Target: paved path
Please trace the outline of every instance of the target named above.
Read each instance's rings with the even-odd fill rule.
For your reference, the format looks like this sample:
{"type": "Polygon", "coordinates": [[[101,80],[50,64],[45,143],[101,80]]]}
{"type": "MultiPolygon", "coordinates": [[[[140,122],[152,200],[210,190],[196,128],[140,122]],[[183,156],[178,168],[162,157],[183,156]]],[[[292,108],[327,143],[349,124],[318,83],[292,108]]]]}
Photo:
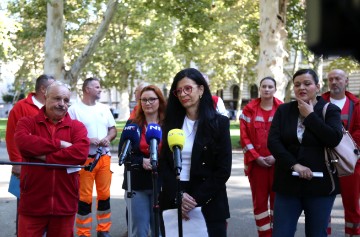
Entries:
{"type": "MultiPolygon", "coordinates": [[[[238,152],[233,152],[233,159],[232,174],[227,184],[231,213],[231,218],[229,219],[228,232],[228,237],[256,237],[257,235],[255,224],[253,217],[252,210],[251,194],[247,177],[244,176],[243,169],[243,158],[242,154],[238,152]]],[[[111,189],[111,196],[112,218],[113,223],[111,233],[112,237],[120,237],[124,236],[126,232],[124,190],[121,189],[123,178],[123,166],[118,166],[117,161],[117,157],[113,157],[111,167],[113,174],[111,189]]],[[[16,200],[12,195],[7,192],[9,179],[11,171],[11,167],[6,165],[0,165],[0,237],[9,237],[14,236],[15,230],[15,214],[16,200]]],[[[340,196],[336,200],[332,214],[333,218],[332,220],[333,232],[332,236],[337,237],[344,236],[343,231],[344,220],[343,219],[343,211],[340,196]]],[[[305,236],[304,231],[304,219],[302,215],[299,221],[296,237],[301,237],[305,236]]],[[[0,143],[0,160],[7,161],[8,157],[3,143],[0,143]]],[[[92,236],[96,236],[95,231],[92,236]]],[[[92,209],[95,210],[95,204],[92,209]]],[[[92,225],[95,226],[95,220],[92,225]]],[[[94,193],[94,201],[96,194],[94,193]]]]}

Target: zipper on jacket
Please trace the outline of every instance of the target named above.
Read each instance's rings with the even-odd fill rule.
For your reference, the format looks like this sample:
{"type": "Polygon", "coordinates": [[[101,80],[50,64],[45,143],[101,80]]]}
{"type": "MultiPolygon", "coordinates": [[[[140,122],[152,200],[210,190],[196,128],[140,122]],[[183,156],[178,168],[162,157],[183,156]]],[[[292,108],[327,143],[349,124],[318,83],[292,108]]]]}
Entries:
{"type": "Polygon", "coordinates": [[[54,212],[54,200],[55,190],[54,192],[55,187],[56,175],[55,177],[56,173],[55,175],[55,169],[53,169],[52,172],[52,182],[53,180],[52,184],[51,203],[51,214],[55,213],[54,212]]]}

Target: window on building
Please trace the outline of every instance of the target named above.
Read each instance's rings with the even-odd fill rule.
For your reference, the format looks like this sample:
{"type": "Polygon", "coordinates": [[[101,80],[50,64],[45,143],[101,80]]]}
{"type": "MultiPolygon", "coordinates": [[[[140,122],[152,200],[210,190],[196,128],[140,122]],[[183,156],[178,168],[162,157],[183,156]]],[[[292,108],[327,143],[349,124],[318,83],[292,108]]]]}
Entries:
{"type": "Polygon", "coordinates": [[[232,91],[233,95],[233,99],[235,100],[238,100],[239,98],[239,86],[235,85],[235,87],[234,85],[232,91]]]}
{"type": "Polygon", "coordinates": [[[256,98],[258,98],[258,88],[256,84],[252,84],[250,87],[250,95],[251,99],[256,98]]]}

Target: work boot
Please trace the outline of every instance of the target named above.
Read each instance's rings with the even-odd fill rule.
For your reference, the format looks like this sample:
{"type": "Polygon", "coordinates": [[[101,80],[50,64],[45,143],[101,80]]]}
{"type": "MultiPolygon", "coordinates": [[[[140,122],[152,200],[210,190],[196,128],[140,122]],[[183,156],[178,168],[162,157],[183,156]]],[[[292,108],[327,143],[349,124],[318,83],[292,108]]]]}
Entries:
{"type": "Polygon", "coordinates": [[[111,234],[110,236],[109,232],[98,231],[97,233],[97,237],[111,237],[111,234]]]}

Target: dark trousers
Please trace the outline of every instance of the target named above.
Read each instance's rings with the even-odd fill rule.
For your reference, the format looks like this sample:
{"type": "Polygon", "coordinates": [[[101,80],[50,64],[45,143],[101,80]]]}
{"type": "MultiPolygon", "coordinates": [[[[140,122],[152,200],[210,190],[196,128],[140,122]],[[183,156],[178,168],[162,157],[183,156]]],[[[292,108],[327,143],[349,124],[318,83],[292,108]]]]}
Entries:
{"type": "Polygon", "coordinates": [[[208,236],[211,237],[226,237],[227,235],[227,224],[226,220],[221,220],[223,221],[212,221],[206,222],[208,232],[208,236]]]}
{"type": "Polygon", "coordinates": [[[327,237],[327,228],[330,215],[336,195],[313,197],[298,197],[275,193],[274,212],[273,237],[293,237],[295,234],[297,223],[302,211],[304,211],[305,219],[305,236],[310,237],[327,237]]]}

